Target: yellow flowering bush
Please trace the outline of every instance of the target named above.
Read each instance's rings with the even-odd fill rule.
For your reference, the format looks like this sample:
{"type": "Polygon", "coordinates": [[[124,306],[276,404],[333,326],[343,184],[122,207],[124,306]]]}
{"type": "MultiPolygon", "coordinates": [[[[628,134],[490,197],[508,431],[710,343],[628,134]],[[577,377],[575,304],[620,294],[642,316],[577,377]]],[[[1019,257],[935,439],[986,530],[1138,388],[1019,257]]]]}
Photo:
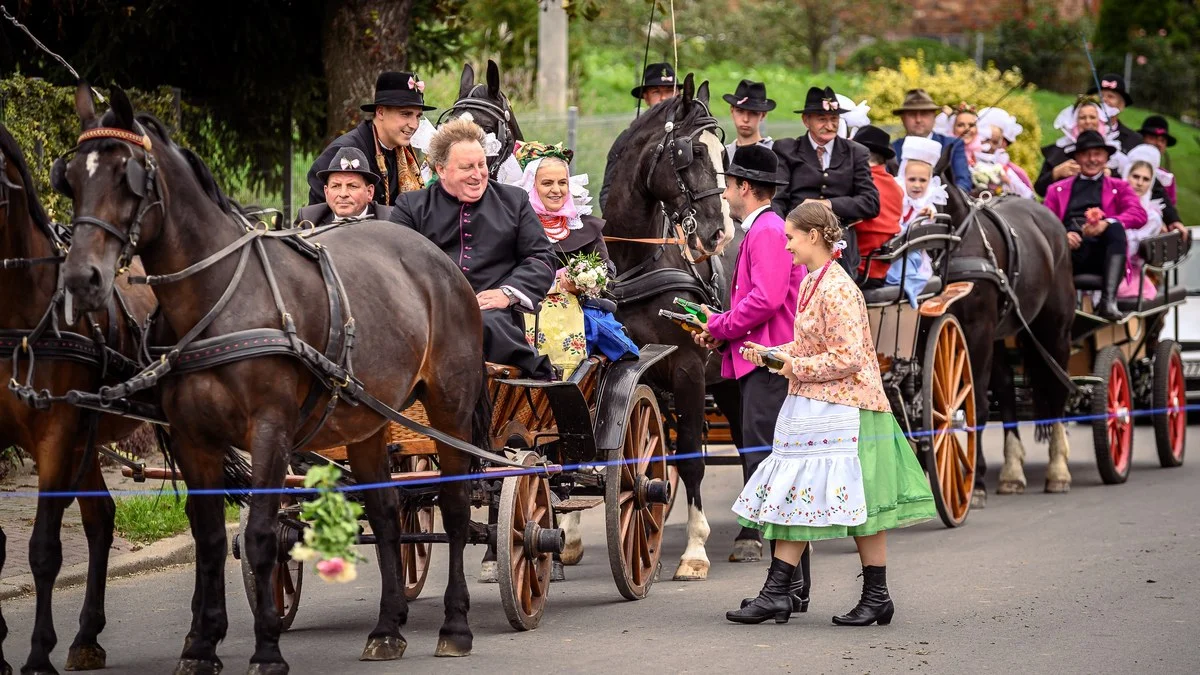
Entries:
{"type": "Polygon", "coordinates": [[[882,68],[868,74],[864,81],[863,96],[871,105],[870,116],[876,125],[900,128],[900,119],[890,112],[901,105],[906,91],[915,88],[924,88],[936,102],[942,105],[955,105],[964,101],[979,108],[991,106],[1000,107],[1016,117],[1025,130],[1008,149],[1010,158],[1034,177],[1041,166],[1041,133],[1035,104],[1031,96],[1034,86],[1024,83],[1019,70],[1000,71],[993,64],[982,70],[972,62],[927,65],[919,51],[916,58],[902,58],[897,69],[882,68]]]}

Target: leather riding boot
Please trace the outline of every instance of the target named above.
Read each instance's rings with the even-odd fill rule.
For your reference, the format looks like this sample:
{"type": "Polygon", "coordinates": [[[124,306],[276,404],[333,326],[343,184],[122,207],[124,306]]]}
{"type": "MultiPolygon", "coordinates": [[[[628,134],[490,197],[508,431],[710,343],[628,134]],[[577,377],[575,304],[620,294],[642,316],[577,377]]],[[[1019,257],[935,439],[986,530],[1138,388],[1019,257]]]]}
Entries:
{"type": "Polygon", "coordinates": [[[864,580],[862,593],[859,603],[845,615],[835,616],[831,619],[835,625],[866,626],[875,623],[886,626],[891,622],[894,612],[894,605],[889,595],[886,583],[886,566],[864,566],[862,574],[864,580]]]}
{"type": "Polygon", "coordinates": [[[751,624],[758,624],[772,617],[776,623],[787,623],[790,617],[792,606],[789,589],[797,567],[777,558],[773,558],[764,586],[757,597],[752,602],[738,610],[727,612],[726,619],[732,622],[751,624]]]}
{"type": "MultiPolygon", "coordinates": [[[[811,544],[809,544],[802,555],[800,561],[800,565],[796,566],[789,588],[789,593],[792,606],[792,613],[805,613],[808,609],[810,597],[811,582],[809,569],[810,561],[811,544]]],[[[744,598],[741,603],[741,607],[744,608],[751,604],[756,598],[744,598]]],[[[772,549],[774,543],[772,540],[772,549]]]]}
{"type": "Polygon", "coordinates": [[[1119,321],[1123,316],[1117,305],[1117,290],[1125,275],[1126,263],[1124,255],[1112,255],[1105,259],[1102,291],[1097,310],[1099,316],[1110,321],[1119,321]]]}

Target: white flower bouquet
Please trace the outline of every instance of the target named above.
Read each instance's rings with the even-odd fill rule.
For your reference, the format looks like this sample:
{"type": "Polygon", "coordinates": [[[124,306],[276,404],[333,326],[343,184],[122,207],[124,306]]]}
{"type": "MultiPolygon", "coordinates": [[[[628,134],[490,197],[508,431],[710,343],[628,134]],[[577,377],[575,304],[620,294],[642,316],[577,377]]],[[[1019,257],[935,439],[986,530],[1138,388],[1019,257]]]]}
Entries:
{"type": "Polygon", "coordinates": [[[609,283],[609,272],[605,262],[598,253],[577,254],[570,259],[565,269],[565,278],[576,287],[578,295],[598,299],[609,283]]]}

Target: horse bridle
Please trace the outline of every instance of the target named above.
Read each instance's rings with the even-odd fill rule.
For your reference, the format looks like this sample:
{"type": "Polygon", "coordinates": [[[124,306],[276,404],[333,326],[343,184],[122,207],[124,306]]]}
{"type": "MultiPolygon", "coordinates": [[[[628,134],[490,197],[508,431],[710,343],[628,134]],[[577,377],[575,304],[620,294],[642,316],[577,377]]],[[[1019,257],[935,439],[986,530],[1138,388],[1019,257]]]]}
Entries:
{"type": "Polygon", "coordinates": [[[437,123],[439,127],[450,113],[475,112],[481,112],[495,117],[498,122],[496,136],[502,147],[498,155],[488,165],[490,175],[497,175],[500,167],[515,150],[517,139],[511,128],[512,113],[509,109],[485,98],[473,97],[469,95],[457,100],[452,106],[441,113],[438,118],[437,123]]]}
{"type": "MultiPolygon", "coordinates": [[[[54,250],[54,254],[46,257],[32,258],[13,258],[0,260],[0,269],[28,269],[36,265],[49,264],[58,264],[64,259],[67,249],[67,243],[59,230],[60,226],[54,223],[43,223],[37,219],[33,219],[39,224],[40,228],[51,244],[54,250]]],[[[23,186],[12,183],[6,174],[7,158],[4,153],[0,151],[0,206],[4,207],[6,218],[11,218],[11,210],[12,190],[24,191],[23,186]]]]}
{"type": "Polygon", "coordinates": [[[113,139],[144,149],[144,163],[138,161],[133,154],[126,163],[126,179],[132,192],[141,200],[134,218],[126,233],[112,224],[95,216],[77,216],[72,220],[71,229],[85,225],[95,226],[117,239],[123,245],[117,260],[118,274],[127,269],[136,251],[143,219],[151,208],[162,206],[157,180],[157,168],[152,155],[152,141],[148,135],[111,127],[99,127],[85,131],[79,136],[76,146],[66,152],[55,161],[51,171],[51,181],[54,188],[65,196],[73,198],[73,193],[65,178],[67,158],[78,152],[82,144],[90,140],[113,139]]]}

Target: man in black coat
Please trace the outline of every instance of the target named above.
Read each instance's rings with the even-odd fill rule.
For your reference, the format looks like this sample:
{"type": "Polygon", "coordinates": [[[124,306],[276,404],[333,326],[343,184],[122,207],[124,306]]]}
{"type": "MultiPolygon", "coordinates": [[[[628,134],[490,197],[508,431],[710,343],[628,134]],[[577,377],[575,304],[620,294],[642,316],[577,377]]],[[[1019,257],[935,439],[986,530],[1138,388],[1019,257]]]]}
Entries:
{"type": "Polygon", "coordinates": [[[835,92],[830,88],[811,87],[807,94],[804,109],[795,111],[801,113],[808,132],[802,137],[775,141],[773,149],[780,159],[780,168],[789,183],[778,191],[772,203],[773,209],[785,218],[792,209],[807,201],[823,201],[829,205],[844,227],[847,246],[839,262],[854,279],[859,263],[857,240],[852,224],[877,216],[880,208],[879,193],[872,178],[869,165],[869,151],[858,143],[837,136],[839,116],[850,111],[840,108],[835,92]]]}
{"type": "Polygon", "coordinates": [[[306,222],[318,227],[335,222],[371,219],[388,220],[393,208],[372,202],[381,178],[370,170],[367,158],[359,149],[352,147],[343,147],[338,149],[327,169],[317,172],[317,176],[324,182],[325,202],[301,208],[297,214],[296,225],[306,222]]]}
{"type": "Polygon", "coordinates": [[[439,180],[428,189],[403,193],[389,219],[420,232],[455,260],[475,291],[484,322],[484,351],[487,361],[520,367],[528,376],[545,380],[553,376],[548,358],[538,355],[526,341],[524,322],[517,309],[533,312],[553,283],[558,263],[544,229],[524,190],[489,180],[482,128],[469,119],[457,119],[442,125],[430,143],[429,160],[439,180]]]}
{"type": "Polygon", "coordinates": [[[361,111],[373,113],[372,119],[361,122],[358,126],[334,140],[313,163],[307,175],[309,187],[309,205],[324,203],[324,182],[317,174],[328,167],[338,150],[343,147],[356,147],[367,157],[370,171],[383,178],[373,198],[376,203],[389,206],[394,205],[400,193],[421,188],[420,168],[411,146],[411,139],[419,125],[424,111],[436,109],[425,104],[423,97],[425,85],[413,72],[382,72],[377,79],[374,102],[360,106],[361,111]]]}
{"type": "MultiPolygon", "coordinates": [[[[1121,147],[1121,151],[1127,153],[1135,147],[1143,142],[1142,135],[1122,123],[1119,118],[1119,114],[1128,106],[1133,104],[1132,96],[1128,93],[1124,79],[1120,75],[1110,73],[1101,76],[1099,93],[1104,104],[1118,111],[1117,115],[1112,115],[1108,122],[1110,128],[1115,124],[1118,131],[1117,139],[1121,147]]],[[[1088,89],[1089,96],[1097,94],[1097,89],[1095,84],[1088,89]]]]}

